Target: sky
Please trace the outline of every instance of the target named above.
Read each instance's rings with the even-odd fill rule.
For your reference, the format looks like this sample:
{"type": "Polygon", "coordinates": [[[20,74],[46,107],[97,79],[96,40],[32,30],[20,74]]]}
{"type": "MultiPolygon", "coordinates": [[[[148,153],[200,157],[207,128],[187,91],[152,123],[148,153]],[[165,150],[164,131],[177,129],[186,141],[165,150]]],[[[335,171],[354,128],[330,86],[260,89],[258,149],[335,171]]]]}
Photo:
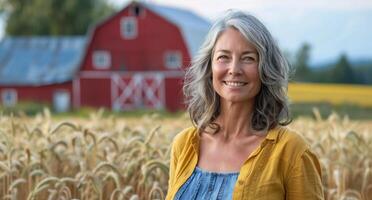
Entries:
{"type": "MultiPolygon", "coordinates": [[[[213,22],[221,14],[228,9],[239,9],[251,13],[260,19],[267,27],[278,42],[281,48],[285,51],[294,54],[305,41],[311,45],[311,62],[315,64],[331,62],[338,58],[341,53],[346,53],[350,59],[372,59],[372,0],[299,0],[192,0],[148,0],[144,2],[149,2],[164,5],[178,7],[190,10],[213,22]]],[[[125,6],[131,0],[106,0],[119,8],[125,6]]],[[[0,19],[0,39],[3,35],[4,22],[0,19]]]]}

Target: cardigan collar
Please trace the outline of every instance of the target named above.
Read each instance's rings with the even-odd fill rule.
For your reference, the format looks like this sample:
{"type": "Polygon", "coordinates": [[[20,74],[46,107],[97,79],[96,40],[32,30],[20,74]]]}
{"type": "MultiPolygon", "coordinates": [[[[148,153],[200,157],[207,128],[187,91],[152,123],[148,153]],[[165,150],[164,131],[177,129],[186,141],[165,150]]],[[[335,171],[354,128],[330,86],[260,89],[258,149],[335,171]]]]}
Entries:
{"type": "MultiPolygon", "coordinates": [[[[271,129],[270,129],[266,135],[265,140],[269,140],[274,142],[275,143],[276,143],[279,137],[285,129],[283,127],[279,126],[278,127],[271,129]]],[[[191,136],[193,146],[198,148],[199,146],[200,136],[197,128],[195,126],[191,136]]]]}

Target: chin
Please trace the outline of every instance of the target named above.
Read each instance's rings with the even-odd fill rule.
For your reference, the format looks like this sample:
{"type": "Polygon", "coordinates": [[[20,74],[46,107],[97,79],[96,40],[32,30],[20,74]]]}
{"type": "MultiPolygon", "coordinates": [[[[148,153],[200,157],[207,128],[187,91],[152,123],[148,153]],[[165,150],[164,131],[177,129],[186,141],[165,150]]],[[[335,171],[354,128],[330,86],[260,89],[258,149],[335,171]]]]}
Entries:
{"type": "Polygon", "coordinates": [[[250,98],[244,97],[232,97],[228,98],[221,98],[228,102],[234,103],[238,103],[249,102],[250,100],[250,98]]]}

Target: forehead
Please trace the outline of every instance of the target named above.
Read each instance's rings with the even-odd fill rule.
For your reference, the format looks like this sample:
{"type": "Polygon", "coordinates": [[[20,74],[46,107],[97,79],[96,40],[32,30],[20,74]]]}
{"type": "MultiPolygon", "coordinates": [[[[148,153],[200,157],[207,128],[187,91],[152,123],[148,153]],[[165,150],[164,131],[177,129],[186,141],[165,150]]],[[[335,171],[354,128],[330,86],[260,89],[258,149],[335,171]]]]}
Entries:
{"type": "Polygon", "coordinates": [[[214,49],[214,52],[222,50],[227,51],[234,51],[243,52],[248,51],[257,53],[257,51],[254,45],[249,41],[247,39],[243,34],[236,29],[231,27],[229,27],[220,34],[216,41],[214,49]]]}

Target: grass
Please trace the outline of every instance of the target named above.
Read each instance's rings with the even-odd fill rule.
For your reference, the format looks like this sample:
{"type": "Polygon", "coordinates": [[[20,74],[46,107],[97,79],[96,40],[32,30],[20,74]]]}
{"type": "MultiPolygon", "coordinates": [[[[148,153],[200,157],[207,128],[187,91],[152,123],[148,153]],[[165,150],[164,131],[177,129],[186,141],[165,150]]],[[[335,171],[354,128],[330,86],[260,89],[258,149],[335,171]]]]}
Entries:
{"type": "MultiPolygon", "coordinates": [[[[157,115],[161,118],[166,118],[170,119],[175,118],[182,116],[186,114],[184,111],[172,112],[168,112],[165,110],[145,110],[147,109],[132,111],[111,111],[105,108],[96,109],[98,108],[85,107],[67,112],[61,113],[57,113],[52,110],[50,105],[32,102],[23,102],[14,107],[8,108],[0,106],[0,113],[9,115],[12,113],[16,116],[34,116],[42,112],[46,108],[50,110],[52,115],[57,119],[72,118],[81,118],[88,119],[92,113],[101,112],[102,116],[106,117],[110,116],[114,116],[120,118],[140,118],[146,115],[157,115]]],[[[313,117],[313,108],[318,108],[320,113],[321,117],[325,118],[333,113],[337,113],[340,116],[347,116],[351,119],[360,120],[368,120],[372,119],[372,107],[364,107],[356,105],[348,104],[336,105],[332,105],[328,103],[296,103],[290,105],[290,110],[291,114],[294,119],[298,118],[300,116],[304,116],[313,117]]]]}
{"type": "Polygon", "coordinates": [[[22,102],[12,107],[5,107],[0,105],[0,113],[7,115],[22,116],[35,116],[40,113],[42,113],[47,108],[55,118],[60,119],[71,117],[76,118],[74,117],[87,119],[91,117],[92,113],[101,113],[102,116],[105,117],[111,116],[129,118],[140,118],[146,115],[157,115],[161,118],[173,118],[181,116],[185,114],[185,111],[170,112],[163,110],[138,109],[134,111],[112,111],[107,108],[102,108],[82,107],[79,109],[72,110],[67,112],[60,112],[62,113],[55,112],[49,104],[32,102],[22,102]]]}
{"type": "Polygon", "coordinates": [[[340,116],[347,116],[351,119],[358,120],[371,120],[372,118],[372,108],[368,107],[363,107],[356,105],[348,104],[336,105],[332,105],[328,103],[314,103],[310,104],[302,103],[303,104],[296,103],[298,104],[293,104],[290,106],[290,110],[293,117],[293,118],[297,118],[300,116],[305,116],[312,117],[314,108],[317,108],[322,118],[325,118],[333,113],[337,113],[340,116]]]}

